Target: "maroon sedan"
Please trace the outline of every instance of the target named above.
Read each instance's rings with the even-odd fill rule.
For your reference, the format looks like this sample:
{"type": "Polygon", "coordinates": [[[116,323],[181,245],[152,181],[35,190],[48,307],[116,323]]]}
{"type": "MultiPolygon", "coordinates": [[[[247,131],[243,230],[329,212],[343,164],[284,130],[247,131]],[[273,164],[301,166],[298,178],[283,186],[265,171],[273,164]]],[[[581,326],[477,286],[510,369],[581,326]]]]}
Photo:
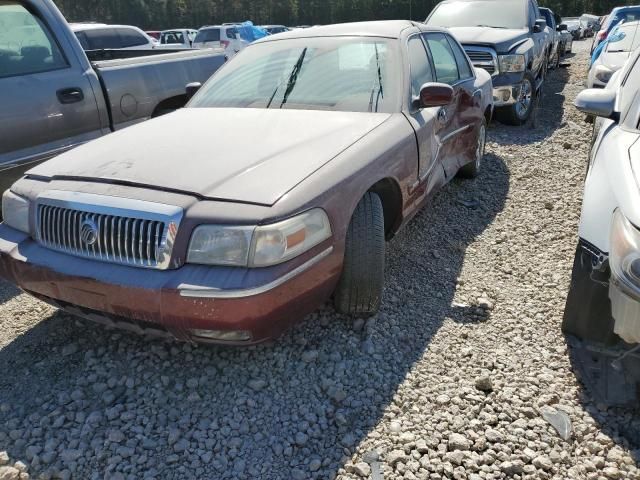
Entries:
{"type": "Polygon", "coordinates": [[[129,128],[77,148],[31,170],[3,196],[4,224],[0,225],[0,274],[35,296],[86,318],[142,332],[159,333],[190,341],[251,344],[275,337],[289,322],[300,318],[333,296],[338,312],[364,316],[374,314],[380,306],[384,275],[384,241],[394,235],[439,188],[459,173],[470,178],[478,174],[484,150],[486,124],[492,113],[491,78],[482,70],[475,70],[458,42],[446,32],[404,20],[328,26],[289,32],[255,42],[216,73],[197,93],[185,109],[129,128]]]}

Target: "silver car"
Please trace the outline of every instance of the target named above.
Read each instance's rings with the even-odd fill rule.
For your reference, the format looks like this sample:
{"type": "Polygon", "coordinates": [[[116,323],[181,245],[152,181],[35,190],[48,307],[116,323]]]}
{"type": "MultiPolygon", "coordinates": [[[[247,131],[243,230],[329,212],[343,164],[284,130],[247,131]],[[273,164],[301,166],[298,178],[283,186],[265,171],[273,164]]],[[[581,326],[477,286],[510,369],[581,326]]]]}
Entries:
{"type": "Polygon", "coordinates": [[[640,37],[638,34],[639,21],[617,25],[608,37],[606,46],[592,65],[589,71],[587,83],[587,88],[602,88],[607,84],[614,72],[622,68],[633,51],[640,46],[640,37]]]}

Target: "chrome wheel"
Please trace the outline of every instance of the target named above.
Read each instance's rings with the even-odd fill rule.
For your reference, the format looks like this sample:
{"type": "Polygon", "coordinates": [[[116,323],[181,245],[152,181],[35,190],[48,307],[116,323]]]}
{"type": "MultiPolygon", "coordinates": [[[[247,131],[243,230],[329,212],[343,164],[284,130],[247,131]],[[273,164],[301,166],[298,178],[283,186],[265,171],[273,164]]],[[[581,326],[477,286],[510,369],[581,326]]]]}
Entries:
{"type": "Polygon", "coordinates": [[[531,83],[529,79],[525,78],[523,81],[515,108],[517,114],[519,118],[524,119],[526,118],[531,107],[532,103],[532,98],[533,88],[531,83]]]}

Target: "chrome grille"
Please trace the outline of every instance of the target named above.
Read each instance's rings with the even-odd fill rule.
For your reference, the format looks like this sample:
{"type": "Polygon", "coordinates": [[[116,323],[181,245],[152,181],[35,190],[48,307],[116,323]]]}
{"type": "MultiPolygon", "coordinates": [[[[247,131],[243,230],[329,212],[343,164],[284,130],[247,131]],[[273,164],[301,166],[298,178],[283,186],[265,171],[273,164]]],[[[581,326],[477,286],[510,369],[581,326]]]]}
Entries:
{"type": "Polygon", "coordinates": [[[37,240],[45,247],[73,255],[107,262],[139,267],[162,269],[168,268],[170,256],[182,210],[173,207],[147,202],[89,194],[74,194],[67,192],[49,191],[46,197],[39,197],[36,220],[37,240]],[[163,211],[168,209],[169,216],[156,212],[130,210],[120,206],[127,203],[141,207],[147,207],[163,211]],[[77,202],[80,198],[84,199],[87,203],[77,202]],[[176,218],[177,210],[180,216],[176,218]],[[73,196],[73,200],[66,199],[73,196]]]}
{"type": "Polygon", "coordinates": [[[465,47],[465,50],[471,61],[475,67],[482,68],[492,75],[497,73],[497,58],[493,52],[489,48],[471,47],[465,47]]]}

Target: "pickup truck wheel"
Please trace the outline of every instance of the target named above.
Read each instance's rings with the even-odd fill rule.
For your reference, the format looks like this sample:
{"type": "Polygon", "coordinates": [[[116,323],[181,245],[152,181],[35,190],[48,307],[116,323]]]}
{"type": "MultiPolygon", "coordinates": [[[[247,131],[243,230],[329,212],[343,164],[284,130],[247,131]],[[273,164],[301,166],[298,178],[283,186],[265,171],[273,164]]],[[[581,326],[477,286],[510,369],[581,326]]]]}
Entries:
{"type": "Polygon", "coordinates": [[[482,160],[485,152],[486,138],[486,122],[483,120],[479,128],[478,137],[475,152],[475,157],[473,161],[465,165],[459,170],[458,175],[463,178],[474,178],[478,176],[480,172],[482,160]]]}
{"type": "Polygon", "coordinates": [[[343,271],[338,285],[334,295],[334,302],[336,310],[341,313],[358,316],[370,316],[377,313],[381,302],[384,280],[385,246],[384,216],[382,202],[377,194],[368,192],[360,201],[356,207],[347,231],[343,271]]]}
{"type": "Polygon", "coordinates": [[[515,104],[509,106],[496,109],[496,116],[500,122],[510,125],[523,125],[529,118],[533,110],[535,97],[535,81],[531,72],[525,72],[520,93],[515,104]]]}
{"type": "Polygon", "coordinates": [[[618,339],[614,332],[614,321],[611,315],[611,305],[608,294],[608,280],[609,272],[600,272],[593,269],[592,265],[593,255],[588,252],[579,244],[575,255],[569,291],[562,323],[562,331],[566,334],[574,335],[582,340],[596,342],[611,345],[616,343],[618,339]]]}

